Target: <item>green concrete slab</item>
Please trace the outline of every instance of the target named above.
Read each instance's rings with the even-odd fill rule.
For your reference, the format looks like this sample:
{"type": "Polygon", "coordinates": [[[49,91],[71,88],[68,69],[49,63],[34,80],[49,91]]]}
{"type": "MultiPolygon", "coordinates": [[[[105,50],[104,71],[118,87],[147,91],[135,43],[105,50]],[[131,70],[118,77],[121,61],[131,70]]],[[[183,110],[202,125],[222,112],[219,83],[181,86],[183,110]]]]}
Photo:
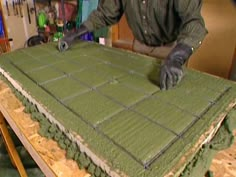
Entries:
{"type": "Polygon", "coordinates": [[[9,53],[7,56],[9,57],[9,60],[16,64],[17,63],[24,62],[28,60],[32,60],[32,57],[21,50],[16,50],[13,55],[13,53],[9,53]]]}
{"type": "Polygon", "coordinates": [[[84,92],[88,91],[89,89],[89,88],[84,86],[84,85],[79,84],[78,82],[73,79],[67,77],[63,77],[63,78],[49,82],[42,86],[51,93],[57,98],[62,101],[67,98],[69,99],[70,97],[75,96],[84,92]]]}
{"type": "Polygon", "coordinates": [[[218,91],[216,87],[214,90],[213,90],[206,87],[202,87],[202,84],[198,84],[194,79],[190,82],[192,83],[190,85],[187,80],[186,81],[185,78],[182,81],[181,86],[177,86],[176,88],[171,90],[167,92],[159,92],[154,95],[158,97],[158,98],[164,101],[174,105],[193,114],[194,115],[198,116],[200,115],[218,99],[223,91],[221,91],[221,87],[218,91]],[[186,89],[181,89],[184,87],[186,89]]]}
{"type": "Polygon", "coordinates": [[[102,131],[117,144],[126,150],[128,155],[135,157],[137,160],[141,161],[143,165],[153,158],[163,150],[170,142],[176,138],[176,135],[154,123],[135,113],[130,111],[124,111],[112,117],[113,118],[99,125],[99,129],[102,131]]]}
{"type": "MultiPolygon", "coordinates": [[[[221,88],[216,88],[216,87],[213,89],[208,87],[202,87],[201,84],[197,84],[199,83],[192,81],[194,82],[187,82],[184,78],[181,86],[186,87],[185,92],[186,96],[200,97],[206,99],[204,100],[212,101],[216,99],[226,88],[227,90],[227,86],[225,84],[225,86],[221,88]]],[[[180,89],[176,90],[177,91],[180,89]]]]}
{"type": "MultiPolygon", "coordinates": [[[[146,56],[136,53],[136,55],[130,55],[129,60],[130,58],[130,61],[141,64],[144,68],[145,67],[149,65],[151,64],[149,63],[157,62],[157,60],[155,58],[146,56]],[[143,60],[144,58],[144,57],[148,60],[143,60]]],[[[109,50],[111,51],[111,52],[115,49],[113,48],[109,50]]],[[[125,58],[127,54],[125,52],[124,56],[125,58]]],[[[119,49],[116,51],[120,53],[120,51],[119,49]]],[[[158,61],[159,63],[159,60],[158,61]]]]}
{"type": "Polygon", "coordinates": [[[118,83],[119,82],[123,85],[124,85],[129,88],[131,88],[138,91],[142,92],[146,94],[153,94],[155,92],[160,91],[160,88],[156,86],[157,85],[150,80],[145,77],[143,77],[138,75],[132,74],[128,74],[130,75],[126,75],[123,77],[118,79],[118,83]]]}
{"type": "Polygon", "coordinates": [[[65,102],[65,104],[84,119],[90,123],[90,124],[95,125],[109,118],[115,114],[123,109],[123,107],[122,107],[116,103],[115,103],[109,99],[94,91],[90,91],[85,93],[65,102]]]}
{"type": "Polygon", "coordinates": [[[92,71],[90,72],[87,71],[89,70],[83,70],[83,71],[72,74],[72,78],[73,77],[79,80],[79,81],[84,83],[91,87],[96,87],[100,85],[104,84],[109,81],[107,77],[102,75],[98,75],[97,73],[92,71]],[[87,79],[88,78],[90,79],[87,79]]]}
{"type": "Polygon", "coordinates": [[[77,46],[73,45],[70,49],[65,52],[58,54],[62,57],[67,58],[74,58],[82,56],[92,56],[97,57],[97,55],[100,51],[100,46],[94,46],[93,43],[87,42],[89,43],[83,44],[81,42],[81,46],[78,48],[77,46]],[[89,54],[87,53],[88,47],[90,51],[89,54]]]}
{"type": "Polygon", "coordinates": [[[25,53],[35,58],[45,56],[47,56],[51,54],[51,51],[46,50],[45,47],[40,46],[36,46],[34,47],[30,47],[26,49],[28,50],[24,50],[25,53]]]}
{"type": "Polygon", "coordinates": [[[63,76],[64,74],[65,73],[61,72],[49,67],[45,67],[47,68],[38,69],[40,70],[33,71],[29,73],[30,77],[38,83],[42,84],[41,83],[55,79],[56,79],[63,76]]]}
{"type": "Polygon", "coordinates": [[[122,68],[128,70],[132,71],[133,70],[143,67],[149,64],[150,62],[151,61],[146,61],[136,60],[132,58],[126,58],[125,59],[126,55],[115,49],[113,49],[107,48],[106,50],[105,48],[105,53],[99,52],[97,52],[95,56],[100,59],[107,62],[122,68]],[[124,60],[120,58],[125,58],[124,60]]]}
{"type": "Polygon", "coordinates": [[[102,65],[97,65],[93,67],[89,67],[89,68],[83,70],[83,71],[72,74],[72,76],[79,80],[80,81],[90,86],[91,87],[96,87],[103,84],[107,83],[112,80],[125,74],[126,73],[121,70],[116,68],[110,68],[112,67],[106,64],[100,64],[102,65]]]}
{"type": "MultiPolygon", "coordinates": [[[[48,44],[43,44],[38,46],[34,46],[36,49],[36,47],[40,48],[44,48],[42,49],[44,50],[51,54],[57,55],[58,54],[62,54],[57,50],[57,46],[53,43],[46,43],[48,44]]],[[[39,57],[38,55],[37,57],[39,57]]]]}
{"type": "Polygon", "coordinates": [[[69,74],[75,72],[81,71],[81,68],[79,64],[77,63],[72,62],[68,61],[65,61],[65,60],[61,62],[58,62],[52,65],[52,67],[57,69],[65,73],[65,74],[69,74]]]}
{"type": "Polygon", "coordinates": [[[180,108],[181,109],[185,110],[190,113],[196,116],[198,116],[202,114],[210,105],[211,107],[211,103],[203,98],[195,96],[196,97],[191,96],[187,96],[184,94],[170,98],[168,95],[168,98],[163,97],[158,94],[156,94],[159,98],[165,102],[168,102],[180,108]],[[182,99],[183,98],[185,99],[182,99]]]}
{"type": "Polygon", "coordinates": [[[144,98],[146,96],[144,92],[141,92],[131,88],[127,87],[124,85],[119,84],[119,81],[113,81],[105,85],[98,88],[99,91],[101,91],[101,93],[107,96],[111,99],[118,102],[119,103],[127,107],[129,107],[134,104],[138,102],[144,98]]]}
{"type": "Polygon", "coordinates": [[[70,58],[66,59],[72,62],[74,62],[78,64],[80,68],[86,68],[95,66],[102,63],[101,62],[101,61],[96,59],[96,58],[92,56],[82,55],[77,55],[76,57],[72,58],[70,58]]]}
{"type": "MultiPolygon", "coordinates": [[[[138,68],[135,68],[133,71],[140,75],[141,75],[147,78],[156,82],[158,78],[159,74],[160,63],[157,63],[155,58],[154,60],[153,58],[153,62],[148,65],[138,68]]],[[[148,58],[147,58],[148,60],[150,59],[148,58]]]]}
{"type": "Polygon", "coordinates": [[[45,56],[37,57],[37,60],[43,63],[47,63],[45,64],[49,65],[60,62],[64,59],[63,58],[59,56],[51,55],[47,55],[49,56],[45,56]]]}
{"type": "Polygon", "coordinates": [[[143,115],[149,118],[162,126],[167,128],[171,130],[177,134],[180,134],[196,120],[197,118],[189,113],[183,110],[182,110],[175,106],[161,101],[157,98],[148,98],[141,102],[137,105],[132,108],[133,109],[143,115]]]}
{"type": "Polygon", "coordinates": [[[90,42],[79,42],[65,52],[61,53],[56,50],[56,43],[18,50],[8,54],[1,56],[0,67],[7,71],[13,79],[17,81],[35,100],[44,106],[66,130],[76,132],[83,140],[82,144],[103,161],[114,171],[121,176],[138,177],[146,176],[151,177],[164,176],[194,144],[203,132],[207,130],[211,124],[227,107],[236,97],[236,87],[234,83],[198,72],[186,69],[186,74],[179,86],[167,91],[160,91],[158,84],[160,62],[156,59],[116,49],[106,47],[90,42]],[[41,69],[39,63],[47,65],[41,69]],[[26,72],[32,68],[35,68],[30,72],[26,72]]]}
{"type": "Polygon", "coordinates": [[[110,80],[110,77],[114,78],[118,78],[128,74],[128,73],[121,68],[116,67],[108,64],[103,64],[105,63],[97,65],[90,69],[94,72],[96,72],[99,74],[97,75],[102,75],[107,76],[110,80]]]}
{"type": "Polygon", "coordinates": [[[227,80],[219,78],[219,77],[208,75],[207,74],[203,75],[199,72],[188,72],[187,70],[186,74],[190,77],[185,77],[186,83],[191,84],[195,84],[196,86],[200,86],[204,85],[204,87],[218,92],[222,92],[226,89],[230,87],[231,87],[231,85],[227,80]],[[211,79],[208,78],[210,77],[211,79]]]}
{"type": "Polygon", "coordinates": [[[46,65],[47,64],[44,64],[34,59],[28,59],[27,61],[21,62],[16,64],[16,66],[17,66],[23,70],[23,71],[28,72],[29,72],[38,68],[40,68],[46,65]]]}

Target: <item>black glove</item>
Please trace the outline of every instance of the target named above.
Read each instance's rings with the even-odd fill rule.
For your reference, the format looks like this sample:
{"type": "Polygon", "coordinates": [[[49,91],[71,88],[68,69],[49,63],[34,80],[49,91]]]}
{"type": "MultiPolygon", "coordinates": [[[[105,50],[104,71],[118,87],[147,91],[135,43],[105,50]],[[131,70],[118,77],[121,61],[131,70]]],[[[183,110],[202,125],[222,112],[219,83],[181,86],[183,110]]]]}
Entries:
{"type": "Polygon", "coordinates": [[[181,43],[180,43],[176,45],[176,46],[170,53],[167,57],[164,63],[161,67],[160,74],[160,86],[161,90],[166,90],[174,86],[179,83],[183,76],[183,71],[182,66],[188,59],[191,55],[193,51],[192,50],[188,45],[181,43]]]}
{"type": "Polygon", "coordinates": [[[63,38],[59,40],[58,47],[59,51],[63,52],[64,51],[68,49],[77,38],[86,33],[89,32],[87,28],[83,25],[82,25],[75,31],[77,32],[70,32],[66,34],[63,38]]]}

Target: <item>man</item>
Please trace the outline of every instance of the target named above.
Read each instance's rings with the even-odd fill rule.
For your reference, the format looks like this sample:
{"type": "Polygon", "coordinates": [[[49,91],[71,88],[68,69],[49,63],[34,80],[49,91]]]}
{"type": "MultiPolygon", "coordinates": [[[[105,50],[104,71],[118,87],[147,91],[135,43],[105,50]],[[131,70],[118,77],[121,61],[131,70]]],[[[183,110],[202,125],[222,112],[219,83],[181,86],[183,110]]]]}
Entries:
{"type": "Polygon", "coordinates": [[[93,11],[88,18],[75,33],[68,33],[59,43],[59,50],[62,51],[66,50],[76,38],[83,34],[87,33],[106,26],[112,25],[118,22],[124,13],[126,16],[128,24],[132,31],[135,38],[133,48],[134,51],[164,59],[165,59],[162,65],[160,73],[160,86],[163,91],[176,85],[181,79],[183,75],[182,67],[192,54],[199,46],[207,33],[203,19],[200,12],[201,10],[202,0],[100,0],[97,10],[93,11]]]}

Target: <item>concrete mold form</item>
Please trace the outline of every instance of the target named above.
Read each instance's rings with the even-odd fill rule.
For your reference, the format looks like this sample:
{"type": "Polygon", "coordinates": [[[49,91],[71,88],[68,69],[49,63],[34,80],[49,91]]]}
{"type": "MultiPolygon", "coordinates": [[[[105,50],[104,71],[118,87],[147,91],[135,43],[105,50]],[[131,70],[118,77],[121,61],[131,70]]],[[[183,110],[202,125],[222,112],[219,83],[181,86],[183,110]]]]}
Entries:
{"type": "MultiPolygon", "coordinates": [[[[58,53],[55,43],[18,50],[1,56],[0,63],[1,74],[11,83],[16,90],[16,94],[23,95],[25,99],[31,106],[28,111],[34,118],[42,116],[48,119],[46,128],[42,130],[50,134],[59,129],[68,137],[70,142],[65,143],[66,140],[61,140],[66,146],[60,145],[69,149],[70,158],[92,161],[94,166],[88,164],[84,166],[96,176],[108,175],[113,176],[128,176],[132,177],[147,176],[153,177],[162,176],[169,172],[185,153],[191,149],[201,136],[219,117],[225,111],[227,115],[227,107],[236,99],[236,86],[232,82],[191,70],[186,70],[186,75],[177,87],[167,91],[161,91],[157,85],[158,71],[161,63],[155,59],[121,50],[105,47],[91,42],[80,42],[64,53],[58,53]],[[71,153],[71,148],[80,153],[71,153]],[[42,113],[36,114],[35,109],[42,113]]],[[[48,137],[60,140],[53,135],[48,137]]]]}

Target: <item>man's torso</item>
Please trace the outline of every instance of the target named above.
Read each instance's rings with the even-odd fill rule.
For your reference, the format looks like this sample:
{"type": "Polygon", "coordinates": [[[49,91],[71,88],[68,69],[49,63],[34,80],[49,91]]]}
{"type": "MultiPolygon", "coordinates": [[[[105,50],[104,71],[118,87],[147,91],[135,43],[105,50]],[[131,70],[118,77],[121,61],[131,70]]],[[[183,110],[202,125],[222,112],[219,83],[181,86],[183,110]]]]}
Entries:
{"type": "Polygon", "coordinates": [[[127,19],[129,25],[136,39],[145,44],[151,46],[158,46],[167,44],[175,41],[178,35],[180,27],[180,20],[175,9],[174,4],[174,0],[122,0],[123,9],[127,19]]]}

